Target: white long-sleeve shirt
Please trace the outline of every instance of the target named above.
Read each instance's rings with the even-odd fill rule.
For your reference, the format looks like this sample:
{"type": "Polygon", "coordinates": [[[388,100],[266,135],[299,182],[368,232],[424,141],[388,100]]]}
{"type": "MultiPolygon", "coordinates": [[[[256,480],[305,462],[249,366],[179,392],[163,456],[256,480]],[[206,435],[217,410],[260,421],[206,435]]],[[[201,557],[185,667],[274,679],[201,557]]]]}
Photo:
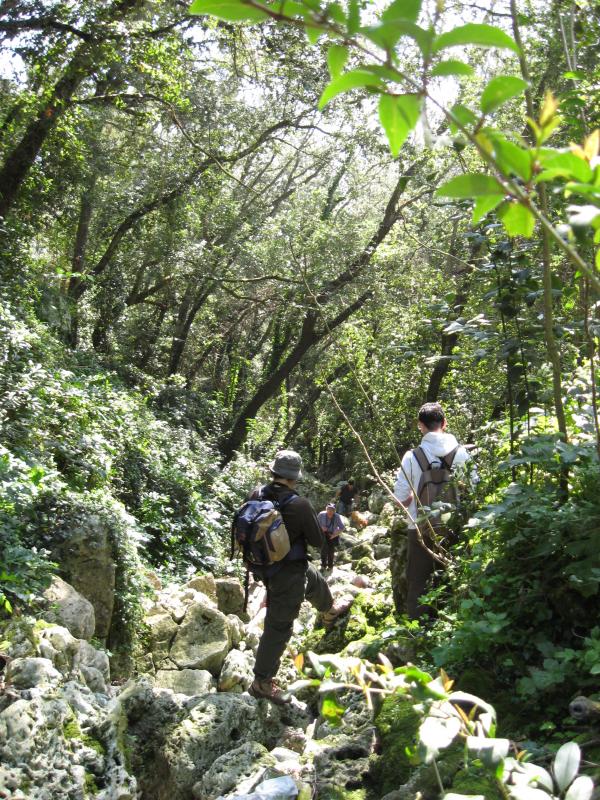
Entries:
{"type": "MultiPolygon", "coordinates": [[[[407,507],[408,527],[414,530],[417,516],[417,509],[415,496],[417,492],[422,471],[411,449],[404,454],[402,461],[402,467],[397,474],[394,490],[395,496],[402,502],[411,497],[410,503],[407,507]]],[[[459,445],[454,435],[440,431],[427,432],[423,437],[420,445],[424,451],[429,463],[438,467],[441,463],[441,459],[459,445]]],[[[470,458],[469,454],[463,446],[459,446],[453,461],[453,468],[465,464],[470,458]]]]}

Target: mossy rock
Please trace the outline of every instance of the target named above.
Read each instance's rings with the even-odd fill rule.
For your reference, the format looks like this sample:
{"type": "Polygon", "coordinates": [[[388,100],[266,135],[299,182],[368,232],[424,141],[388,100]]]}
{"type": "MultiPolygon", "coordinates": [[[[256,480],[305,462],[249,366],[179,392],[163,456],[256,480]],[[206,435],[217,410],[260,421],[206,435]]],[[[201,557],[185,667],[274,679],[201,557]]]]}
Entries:
{"type": "Polygon", "coordinates": [[[341,787],[326,785],[319,793],[319,800],[366,800],[366,791],[364,788],[356,789],[348,789],[341,787]]]}
{"type": "Polygon", "coordinates": [[[503,800],[503,795],[493,778],[488,774],[474,767],[471,769],[462,769],[457,772],[452,782],[452,792],[457,794],[472,795],[482,795],[488,800],[503,800]]]}
{"type": "Polygon", "coordinates": [[[420,717],[413,708],[411,703],[408,699],[398,696],[390,696],[385,699],[375,721],[381,744],[381,756],[373,766],[373,778],[377,784],[380,796],[397,789],[401,785],[407,782],[413,767],[407,753],[407,748],[413,748],[420,721],[420,717]]]}

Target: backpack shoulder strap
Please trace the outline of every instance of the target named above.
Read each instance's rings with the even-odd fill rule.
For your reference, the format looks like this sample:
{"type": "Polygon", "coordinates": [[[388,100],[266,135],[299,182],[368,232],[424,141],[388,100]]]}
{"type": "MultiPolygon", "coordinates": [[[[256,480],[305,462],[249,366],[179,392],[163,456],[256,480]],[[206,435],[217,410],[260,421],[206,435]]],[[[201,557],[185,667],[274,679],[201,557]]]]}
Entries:
{"type": "Polygon", "coordinates": [[[430,464],[428,461],[424,451],[421,446],[414,448],[412,452],[422,472],[424,472],[430,469],[430,464]]]}
{"type": "Polygon", "coordinates": [[[273,503],[280,509],[284,508],[287,505],[296,497],[299,495],[294,491],[293,491],[277,503],[273,503]]]}
{"type": "Polygon", "coordinates": [[[442,464],[446,465],[447,469],[452,470],[453,463],[456,455],[459,449],[460,445],[457,445],[456,447],[444,456],[441,460],[442,464]]]}

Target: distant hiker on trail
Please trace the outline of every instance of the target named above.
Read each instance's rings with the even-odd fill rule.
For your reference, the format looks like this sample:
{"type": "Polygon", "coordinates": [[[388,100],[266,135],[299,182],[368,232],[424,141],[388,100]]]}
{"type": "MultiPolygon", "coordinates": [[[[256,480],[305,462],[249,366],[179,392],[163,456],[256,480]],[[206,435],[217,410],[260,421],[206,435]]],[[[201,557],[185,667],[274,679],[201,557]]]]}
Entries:
{"type": "Polygon", "coordinates": [[[338,499],[338,512],[348,517],[351,515],[355,496],[357,495],[358,491],[355,487],[355,483],[353,479],[349,479],[346,483],[339,488],[335,498],[338,499]]]}
{"type": "Polygon", "coordinates": [[[455,493],[453,500],[457,500],[456,487],[451,481],[454,471],[469,460],[470,456],[465,448],[459,444],[453,435],[445,432],[446,422],[444,411],[439,403],[426,403],[419,409],[417,426],[423,435],[420,446],[406,452],[395,483],[394,494],[408,513],[408,546],[406,576],[407,580],[407,612],[410,619],[418,619],[430,611],[429,607],[421,603],[419,598],[426,590],[427,584],[435,568],[435,560],[420,542],[416,521],[419,516],[419,529],[424,543],[429,550],[435,548],[430,527],[441,537],[445,532],[438,513],[431,516],[428,523],[423,516],[422,507],[439,500],[447,502],[446,487],[451,486],[455,493]],[[415,493],[420,502],[418,509],[415,493]]]}
{"type": "Polygon", "coordinates": [[[254,499],[271,500],[280,513],[289,537],[290,551],[282,560],[262,567],[251,567],[254,576],[265,583],[267,591],[267,608],[263,631],[258,647],[254,669],[255,678],[249,690],[254,697],[268,699],[279,705],[289,702],[273,680],[279,669],[281,658],[293,631],[293,623],[299,613],[304,598],[321,612],[324,625],[330,625],[340,615],[349,609],[350,603],[340,600],[334,602],[328,585],[324,578],[308,560],[307,548],[309,544],[320,549],[323,545],[323,535],[316,515],[309,501],[296,492],[297,481],[302,477],[302,461],[299,454],[291,450],[282,450],[277,453],[269,468],[272,476],[271,482],[252,493],[254,499]]]}
{"type": "Polygon", "coordinates": [[[345,529],[344,523],[340,515],[336,512],[334,503],[328,503],[325,510],[318,513],[318,521],[325,539],[321,552],[321,570],[333,569],[335,550],[339,543],[339,533],[345,529]]]}

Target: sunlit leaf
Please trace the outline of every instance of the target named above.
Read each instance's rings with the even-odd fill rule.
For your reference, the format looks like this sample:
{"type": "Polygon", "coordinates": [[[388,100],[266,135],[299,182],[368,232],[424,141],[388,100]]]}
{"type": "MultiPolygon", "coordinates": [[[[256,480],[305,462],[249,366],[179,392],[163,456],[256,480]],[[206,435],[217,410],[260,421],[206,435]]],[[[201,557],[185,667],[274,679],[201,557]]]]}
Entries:
{"type": "Polygon", "coordinates": [[[517,53],[519,49],[514,40],[507,34],[499,28],[483,23],[467,23],[440,35],[433,41],[433,51],[438,52],[443,49],[456,46],[474,45],[504,49],[509,49],[517,53]]]}
{"type": "Polygon", "coordinates": [[[259,22],[269,18],[268,14],[259,9],[247,5],[238,0],[199,0],[195,0],[189,8],[189,14],[200,15],[207,14],[226,21],[259,22]]]}
{"type": "Polygon", "coordinates": [[[393,0],[393,2],[386,8],[381,17],[383,22],[394,21],[400,19],[412,22],[416,22],[421,11],[422,0],[393,0]]]}
{"type": "Polygon", "coordinates": [[[581,753],[579,746],[574,742],[568,742],[560,747],[554,759],[552,768],[555,780],[561,793],[567,789],[577,775],[579,768],[581,753]]]}
{"type": "Polygon", "coordinates": [[[450,110],[451,117],[450,126],[453,132],[458,131],[458,125],[466,128],[477,123],[477,116],[467,107],[461,104],[455,104],[450,110]]]}
{"type": "Polygon", "coordinates": [[[594,791],[594,784],[592,779],[588,776],[580,776],[573,781],[565,796],[565,800],[590,800],[594,791]]]}
{"type": "Polygon", "coordinates": [[[333,44],[328,48],[327,57],[328,66],[331,78],[334,79],[338,77],[342,72],[347,62],[349,55],[348,47],[333,44]]]}
{"type": "Polygon", "coordinates": [[[522,93],[528,85],[523,79],[513,76],[498,76],[491,79],[483,90],[480,101],[481,110],[486,114],[498,108],[509,99],[522,93]]]}
{"type": "Polygon", "coordinates": [[[349,0],[347,23],[347,31],[350,36],[353,36],[358,30],[360,26],[360,8],[358,0],[349,0]]]}
{"type": "Polygon", "coordinates": [[[437,189],[435,195],[440,196],[458,198],[469,198],[487,195],[495,195],[504,194],[504,190],[496,178],[489,175],[478,173],[468,173],[454,178],[447,182],[437,189]]]}
{"type": "Polygon", "coordinates": [[[509,739],[468,736],[466,740],[467,748],[471,754],[480,759],[486,766],[491,767],[496,765],[502,761],[508,754],[510,743],[509,739]]]}
{"type": "Polygon", "coordinates": [[[526,181],[529,181],[532,175],[532,157],[529,151],[523,149],[501,136],[495,134],[492,139],[497,162],[505,175],[514,174],[526,181]]]}
{"type": "Polygon", "coordinates": [[[433,33],[422,28],[416,24],[407,20],[395,20],[388,22],[363,28],[361,32],[369,39],[384,49],[390,50],[394,48],[401,37],[408,36],[414,40],[425,56],[429,53],[433,37],[433,33]]]}
{"type": "Polygon", "coordinates": [[[483,217],[499,205],[504,199],[504,195],[485,195],[487,196],[478,197],[475,203],[472,214],[472,220],[473,224],[477,224],[483,217]]]}
{"type": "Polygon", "coordinates": [[[535,218],[531,211],[523,205],[516,201],[512,201],[501,207],[498,213],[509,236],[522,236],[528,238],[532,236],[535,226],[535,218]]]}
{"type": "Polygon", "coordinates": [[[550,151],[550,153],[543,153],[539,158],[540,162],[544,169],[536,178],[537,181],[549,180],[560,177],[586,183],[591,180],[593,176],[593,171],[585,160],[581,159],[574,152],[564,152],[550,151]]]}
{"type": "Polygon", "coordinates": [[[421,98],[417,95],[403,95],[399,96],[384,94],[380,97],[379,108],[379,116],[389,142],[392,155],[397,156],[405,140],[418,121],[421,108],[421,98]]]}
{"type": "Polygon", "coordinates": [[[474,69],[468,64],[459,60],[449,59],[438,63],[432,70],[430,75],[435,76],[462,75],[470,76],[474,73],[474,69]]]}
{"type": "Polygon", "coordinates": [[[329,83],[325,88],[319,100],[319,108],[322,109],[336,96],[355,88],[374,87],[379,88],[383,85],[381,80],[371,72],[363,69],[355,69],[343,74],[329,83]]]}

